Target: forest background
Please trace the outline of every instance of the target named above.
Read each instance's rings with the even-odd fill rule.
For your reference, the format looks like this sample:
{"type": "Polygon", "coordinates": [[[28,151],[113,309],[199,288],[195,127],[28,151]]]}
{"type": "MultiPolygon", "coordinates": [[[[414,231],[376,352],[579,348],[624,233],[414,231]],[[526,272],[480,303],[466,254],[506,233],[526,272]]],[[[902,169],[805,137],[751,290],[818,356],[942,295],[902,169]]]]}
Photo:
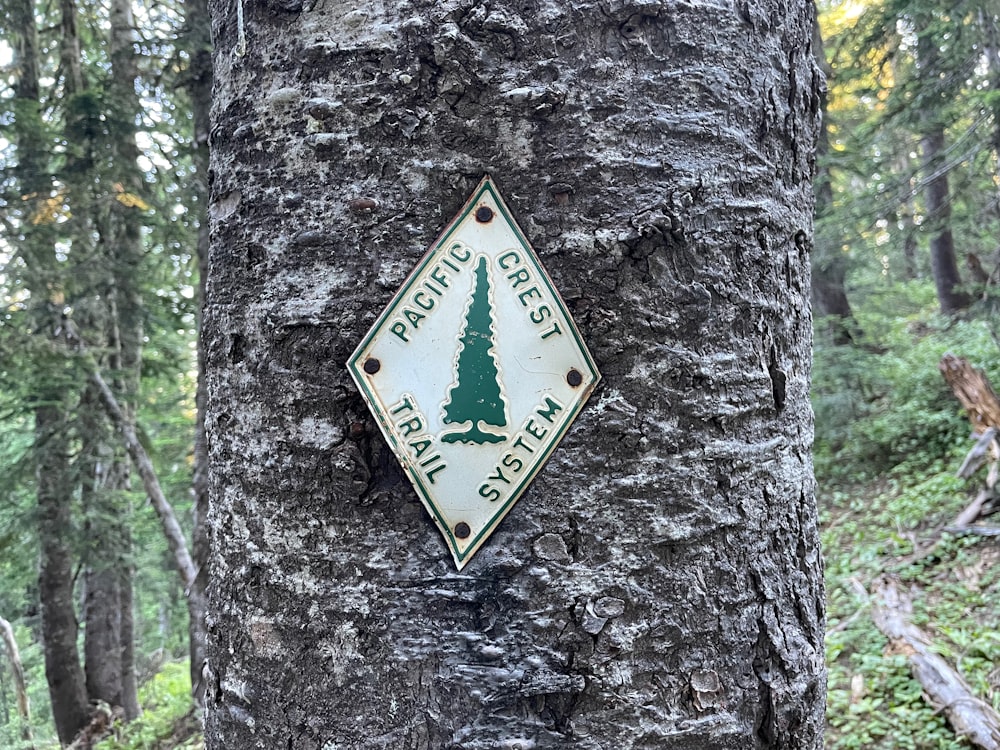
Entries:
{"type": "MultiPolygon", "coordinates": [[[[211,82],[207,14],[202,0],[59,2],[1,0],[0,68],[0,617],[19,649],[24,689],[12,659],[0,648],[0,748],[57,748],[99,701],[113,729],[101,748],[199,747],[195,702],[201,693],[201,632],[189,619],[201,607],[204,542],[197,524],[205,509],[198,413],[199,259],[205,251],[208,96],[211,82]],[[54,712],[45,670],[85,688],[62,695],[54,712]]],[[[960,479],[955,472],[972,446],[969,423],[937,368],[947,351],[1000,379],[1000,10],[994,0],[822,0],[816,43],[828,62],[825,134],[818,156],[816,233],[813,259],[815,455],[827,572],[829,694],[827,748],[949,748],[963,746],[941,711],[924,699],[903,652],[889,647],[872,619],[871,592],[887,576],[913,599],[912,619],[985,702],[1000,708],[1000,554],[995,536],[944,530],[984,485],[984,472],[960,479]]]]}

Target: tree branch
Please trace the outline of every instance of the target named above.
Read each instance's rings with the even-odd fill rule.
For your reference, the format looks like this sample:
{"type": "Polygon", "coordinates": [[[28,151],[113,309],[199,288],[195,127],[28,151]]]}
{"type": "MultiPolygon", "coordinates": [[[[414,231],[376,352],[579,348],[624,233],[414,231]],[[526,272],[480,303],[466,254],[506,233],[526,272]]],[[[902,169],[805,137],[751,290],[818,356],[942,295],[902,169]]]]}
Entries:
{"type": "Polygon", "coordinates": [[[90,380],[97,386],[102,404],[122,437],[126,448],[142,480],[146,492],[153,507],[160,519],[163,530],[185,589],[190,589],[196,578],[197,570],[189,553],[186,540],[177,518],[160,485],[150,458],[140,442],[134,428],[126,417],[112,391],[95,366],[92,370],[90,380]]]}
{"type": "Polygon", "coordinates": [[[30,721],[30,706],[26,688],[25,678],[22,664],[11,624],[4,618],[0,616],[0,638],[5,644],[14,680],[18,713],[21,719],[21,738],[29,743],[29,747],[35,747],[31,742],[33,738],[30,721]]]}
{"type": "Polygon", "coordinates": [[[910,601],[891,580],[883,579],[875,583],[872,601],[872,617],[877,627],[899,651],[907,655],[914,677],[922,686],[927,700],[937,709],[942,710],[957,734],[966,738],[973,744],[987,750],[1000,750],[1000,717],[990,704],[976,696],[964,678],[933,650],[930,638],[909,621],[910,601]]]}

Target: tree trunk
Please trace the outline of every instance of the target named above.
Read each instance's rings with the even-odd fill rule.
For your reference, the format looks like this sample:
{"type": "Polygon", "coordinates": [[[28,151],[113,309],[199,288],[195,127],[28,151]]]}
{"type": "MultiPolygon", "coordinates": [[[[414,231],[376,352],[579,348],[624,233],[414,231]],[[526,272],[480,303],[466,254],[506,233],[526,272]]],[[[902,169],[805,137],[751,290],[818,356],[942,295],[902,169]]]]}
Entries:
{"type": "Polygon", "coordinates": [[[918,229],[914,220],[913,199],[907,196],[902,202],[897,217],[902,226],[903,256],[903,278],[908,281],[917,280],[922,277],[918,260],[918,244],[917,237],[918,229]]]}
{"type": "Polygon", "coordinates": [[[133,424],[121,407],[109,386],[95,368],[90,377],[91,381],[96,387],[104,408],[121,436],[124,447],[128,452],[141,479],[147,495],[159,519],[183,587],[186,591],[193,585],[197,573],[197,569],[188,552],[186,540],[177,518],[160,485],[151,460],[140,441],[133,424]]]}
{"type": "Polygon", "coordinates": [[[855,326],[853,312],[846,294],[846,264],[843,259],[835,257],[815,265],[812,269],[812,291],[817,317],[825,319],[828,333],[833,344],[841,346],[853,344],[855,340],[854,335],[855,326]]]}
{"type": "MultiPolygon", "coordinates": [[[[136,640],[135,627],[134,594],[135,567],[130,561],[126,561],[120,571],[120,616],[122,688],[122,705],[125,720],[130,721],[139,717],[141,712],[138,695],[138,682],[135,659],[135,646],[136,640]]],[[[131,529],[127,529],[125,543],[130,559],[133,553],[131,529]]],[[[132,516],[132,511],[129,507],[128,516],[132,516]]]]}
{"type": "Polygon", "coordinates": [[[1000,218],[1000,17],[992,3],[987,0],[976,12],[978,26],[983,39],[983,55],[987,64],[986,77],[990,91],[994,94],[991,99],[993,116],[993,127],[991,138],[995,193],[992,207],[996,215],[1000,218]]]}
{"type": "Polygon", "coordinates": [[[122,706],[121,623],[121,581],[118,572],[122,556],[119,500],[115,489],[120,480],[116,475],[120,470],[95,388],[89,387],[76,410],[81,438],[79,479],[84,520],[84,561],[82,618],[84,631],[84,666],[88,698],[92,701],[103,701],[113,707],[122,706]]]}
{"type": "Polygon", "coordinates": [[[947,314],[954,313],[966,308],[970,302],[969,295],[960,289],[962,282],[957,265],[953,235],[951,229],[951,213],[948,174],[942,167],[945,148],[945,137],[943,127],[931,124],[921,140],[921,151],[927,183],[925,194],[931,229],[930,248],[931,269],[934,280],[941,312],[947,314]]]}
{"type": "MultiPolygon", "coordinates": [[[[115,374],[114,385],[126,421],[133,422],[139,385],[143,328],[139,278],[142,256],[141,218],[135,207],[114,198],[123,194],[142,195],[143,186],[137,165],[138,152],[134,122],[141,108],[134,89],[138,74],[134,44],[137,36],[128,0],[111,0],[109,16],[109,49],[111,68],[107,89],[108,117],[115,125],[114,153],[105,177],[109,211],[98,220],[99,246],[107,271],[102,299],[104,331],[91,332],[105,342],[109,370],[115,374]]],[[[97,449],[106,451],[104,491],[98,494],[105,513],[99,514],[93,537],[101,541],[95,546],[92,576],[88,576],[88,592],[91,584],[104,593],[88,600],[87,621],[88,647],[86,653],[87,670],[103,676],[101,683],[88,681],[91,696],[123,708],[127,721],[139,715],[134,652],[131,538],[129,525],[131,480],[127,454],[117,441],[105,440],[97,449]],[[94,620],[94,648],[90,648],[91,616],[94,620]]],[[[99,417],[104,425],[108,424],[102,407],[99,417]]],[[[96,409],[102,397],[93,398],[96,409]]],[[[101,432],[111,438],[106,427],[101,432]]]]}
{"type": "Polygon", "coordinates": [[[17,52],[16,67],[19,74],[13,90],[17,103],[13,129],[18,161],[14,173],[26,201],[21,223],[25,234],[18,248],[25,265],[25,285],[31,292],[30,305],[39,322],[38,337],[56,349],[53,358],[39,357],[34,378],[34,446],[39,554],[38,593],[40,602],[42,645],[54,723],[61,743],[69,743],[87,723],[89,716],[84,677],[77,647],[78,626],[73,595],[73,575],[70,542],[73,526],[71,521],[72,481],[70,476],[65,387],[59,380],[61,357],[58,344],[51,340],[50,316],[56,312],[48,295],[58,288],[57,275],[50,270],[54,241],[50,225],[32,223],[31,217],[48,197],[53,185],[46,161],[49,151],[41,121],[38,57],[39,47],[33,4],[27,0],[15,0],[9,6],[12,28],[16,29],[17,52]]]}
{"type": "Polygon", "coordinates": [[[939,370],[968,415],[974,434],[982,434],[990,427],[1000,428],[1000,401],[984,370],[974,367],[967,359],[958,357],[950,353],[945,353],[939,362],[939,370]]]}
{"type": "MultiPolygon", "coordinates": [[[[817,222],[817,229],[811,267],[812,298],[817,317],[821,319],[834,345],[853,345],[858,327],[846,291],[847,257],[841,249],[844,243],[841,222],[832,217],[834,200],[830,170],[825,160],[829,152],[827,97],[825,87],[821,93],[822,123],[817,136],[816,156],[818,165],[814,182],[816,201],[815,213],[817,222]]],[[[833,73],[826,61],[818,21],[813,31],[813,43],[816,56],[827,78],[833,73]]]]}
{"type": "Polygon", "coordinates": [[[84,632],[84,660],[88,698],[92,701],[103,701],[114,707],[122,706],[121,623],[121,594],[119,577],[115,568],[105,566],[88,570],[85,579],[85,596],[83,608],[84,632]]]}
{"type": "MultiPolygon", "coordinates": [[[[948,170],[945,164],[946,143],[944,127],[937,106],[942,98],[940,91],[932,89],[925,102],[921,118],[921,156],[924,172],[926,210],[929,217],[923,226],[930,234],[930,264],[941,312],[951,314],[965,309],[971,302],[969,295],[961,289],[962,281],[958,269],[951,225],[951,209],[948,170]]],[[[938,75],[939,53],[935,36],[924,32],[918,39],[917,56],[920,67],[927,79],[934,80],[938,75]]],[[[930,27],[930,14],[919,13],[915,17],[918,30],[930,27]]]]}
{"type": "Polygon", "coordinates": [[[70,507],[73,487],[67,482],[66,466],[69,452],[64,428],[66,421],[61,409],[53,405],[36,408],[36,472],[40,555],[39,574],[39,594],[41,605],[42,634],[46,677],[48,682],[54,721],[60,741],[67,745],[88,722],[89,712],[84,675],[77,647],[78,625],[75,614],[71,557],[67,537],[72,526],[70,507]]]}
{"type": "MultiPolygon", "coordinates": [[[[195,203],[193,212],[198,223],[197,252],[199,274],[197,294],[199,332],[201,328],[209,244],[208,197],[210,109],[212,84],[212,67],[211,24],[206,0],[185,0],[184,6],[186,33],[182,43],[190,58],[186,88],[190,96],[193,126],[192,149],[195,172],[192,186],[195,203]]],[[[206,404],[203,337],[198,338],[198,380],[196,398],[197,413],[194,442],[192,551],[196,568],[207,571],[209,548],[207,516],[209,507],[207,453],[205,433],[205,408],[206,404]]],[[[196,575],[188,591],[189,609],[189,645],[192,686],[196,703],[203,704],[205,687],[202,673],[206,658],[206,637],[205,615],[207,574],[196,575]]]]}
{"type": "Polygon", "coordinates": [[[212,537],[207,747],[212,748],[714,748],[821,748],[824,704],[823,599],[811,464],[809,271],[813,162],[821,78],[812,56],[812,3],[740,2],[730,6],[700,4],[495,2],[476,6],[420,1],[403,4],[254,4],[217,1],[213,6],[216,65],[211,248],[205,320],[212,537]],[[343,365],[375,317],[484,174],[491,173],[565,298],[604,376],[604,382],[524,497],[460,575],[455,573],[447,547],[397,467],[343,365]]]}
{"type": "Polygon", "coordinates": [[[914,677],[920,684],[927,702],[937,711],[943,711],[958,736],[978,747],[993,750],[1000,748],[1000,716],[990,703],[977,696],[964,677],[941,657],[926,634],[911,622],[912,603],[907,595],[891,579],[883,578],[876,582],[873,588],[872,617],[877,628],[885,635],[895,652],[905,654],[914,677]]]}

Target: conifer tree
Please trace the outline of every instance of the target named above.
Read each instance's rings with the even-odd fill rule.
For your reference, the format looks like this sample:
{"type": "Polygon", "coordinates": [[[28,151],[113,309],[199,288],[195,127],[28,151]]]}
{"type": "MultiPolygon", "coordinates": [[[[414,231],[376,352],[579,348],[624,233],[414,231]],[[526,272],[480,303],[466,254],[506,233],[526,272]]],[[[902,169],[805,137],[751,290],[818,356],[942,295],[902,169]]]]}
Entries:
{"type": "MultiPolygon", "coordinates": [[[[821,77],[813,59],[813,3],[512,2],[414,2],[269,7],[218,2],[212,6],[217,62],[212,147],[212,238],[205,308],[212,543],[206,748],[218,748],[496,748],[820,750],[823,724],[823,595],[810,456],[808,265],[812,224],[812,173],[821,77]],[[571,310],[604,378],[520,503],[459,575],[446,546],[395,463],[344,363],[440,230],[486,173],[513,189],[508,203],[571,310]]],[[[490,360],[504,325],[490,326],[489,268],[481,264],[465,319],[457,361],[454,338],[442,353],[457,370],[445,417],[485,433],[502,421],[504,363],[490,360]]],[[[521,460],[501,450],[495,481],[521,460]]],[[[420,378],[420,363],[392,376],[420,378]]]]}
{"type": "Polygon", "coordinates": [[[497,427],[506,427],[505,402],[499,380],[498,368],[492,352],[495,332],[490,297],[490,287],[487,258],[480,257],[475,269],[474,291],[467,310],[456,366],[456,381],[449,391],[448,399],[444,405],[444,424],[471,423],[467,430],[460,432],[449,432],[442,435],[442,442],[495,443],[507,439],[502,435],[479,429],[479,423],[497,427]]]}

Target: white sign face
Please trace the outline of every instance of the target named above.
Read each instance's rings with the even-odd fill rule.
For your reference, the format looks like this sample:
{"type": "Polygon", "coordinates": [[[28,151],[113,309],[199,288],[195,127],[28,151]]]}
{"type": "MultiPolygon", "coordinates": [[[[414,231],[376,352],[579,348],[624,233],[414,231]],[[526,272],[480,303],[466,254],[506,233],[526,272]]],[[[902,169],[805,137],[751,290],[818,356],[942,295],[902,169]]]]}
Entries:
{"type": "Polygon", "coordinates": [[[347,363],[349,370],[411,482],[447,541],[459,570],[464,566],[502,520],[550,456],[601,377],[558,293],[489,177],[484,178],[464,207],[423,257],[347,363]]]}

